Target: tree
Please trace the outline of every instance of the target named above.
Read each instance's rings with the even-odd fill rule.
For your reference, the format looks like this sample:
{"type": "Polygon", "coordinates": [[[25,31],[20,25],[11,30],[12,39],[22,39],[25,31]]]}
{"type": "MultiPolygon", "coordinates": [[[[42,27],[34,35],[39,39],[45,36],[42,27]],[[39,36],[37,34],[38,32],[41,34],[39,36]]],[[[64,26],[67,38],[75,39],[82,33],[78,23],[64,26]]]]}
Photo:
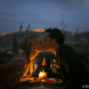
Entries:
{"type": "Polygon", "coordinates": [[[19,52],[19,43],[17,39],[15,38],[13,39],[12,48],[12,52],[16,54],[17,53],[19,52]]]}
{"type": "Polygon", "coordinates": [[[19,29],[19,32],[22,32],[23,26],[21,22],[19,29]]]}
{"type": "Polygon", "coordinates": [[[30,24],[28,24],[26,31],[27,32],[31,31],[30,30],[30,24]]]}

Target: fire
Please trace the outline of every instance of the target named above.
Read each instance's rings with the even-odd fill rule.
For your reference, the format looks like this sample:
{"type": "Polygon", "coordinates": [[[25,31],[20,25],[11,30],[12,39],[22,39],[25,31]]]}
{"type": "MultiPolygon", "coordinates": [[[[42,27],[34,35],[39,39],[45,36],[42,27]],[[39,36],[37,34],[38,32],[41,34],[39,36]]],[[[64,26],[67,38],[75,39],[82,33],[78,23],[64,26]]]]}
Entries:
{"type": "Polygon", "coordinates": [[[42,52],[44,51],[36,50],[33,52],[35,53],[32,57],[31,55],[30,64],[30,74],[32,74],[33,70],[33,62],[36,56],[41,52],[42,52]]]}
{"type": "Polygon", "coordinates": [[[47,77],[47,73],[43,71],[44,72],[40,72],[39,74],[39,78],[42,78],[40,79],[45,78],[47,77]]]}
{"type": "MultiPolygon", "coordinates": [[[[30,61],[30,74],[34,73],[33,72],[33,62],[35,58],[39,53],[45,51],[43,50],[39,50],[35,49],[34,52],[35,54],[31,56],[30,61]]],[[[53,52],[56,56],[56,51],[52,49],[48,49],[46,52],[53,52]]],[[[47,60],[43,59],[42,65],[46,65],[46,61],[47,60]]]]}
{"type": "Polygon", "coordinates": [[[46,61],[44,57],[43,59],[42,66],[45,66],[46,65],[46,61]]]}

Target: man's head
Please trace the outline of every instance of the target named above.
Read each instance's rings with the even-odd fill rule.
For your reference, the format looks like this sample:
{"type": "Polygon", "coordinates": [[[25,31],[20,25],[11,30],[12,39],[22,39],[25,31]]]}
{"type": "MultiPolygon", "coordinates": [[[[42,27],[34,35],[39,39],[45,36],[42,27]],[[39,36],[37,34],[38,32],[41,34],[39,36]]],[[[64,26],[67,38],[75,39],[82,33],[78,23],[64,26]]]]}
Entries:
{"type": "Polygon", "coordinates": [[[46,29],[46,34],[47,32],[45,39],[45,43],[46,47],[50,47],[49,48],[51,47],[52,48],[58,45],[60,45],[64,43],[64,39],[65,39],[63,32],[62,33],[59,29],[55,28],[48,28],[50,29],[46,29]]]}

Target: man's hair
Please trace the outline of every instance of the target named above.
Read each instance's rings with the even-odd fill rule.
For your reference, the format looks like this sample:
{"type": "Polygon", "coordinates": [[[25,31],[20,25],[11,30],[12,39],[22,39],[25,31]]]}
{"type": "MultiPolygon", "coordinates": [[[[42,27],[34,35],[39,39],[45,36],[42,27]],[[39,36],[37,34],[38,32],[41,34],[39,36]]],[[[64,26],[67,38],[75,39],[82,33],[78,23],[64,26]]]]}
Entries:
{"type": "Polygon", "coordinates": [[[50,35],[50,38],[53,39],[55,39],[56,40],[58,44],[63,44],[65,39],[64,34],[62,31],[56,28],[48,28],[47,30],[46,28],[46,33],[47,31],[50,35]]]}

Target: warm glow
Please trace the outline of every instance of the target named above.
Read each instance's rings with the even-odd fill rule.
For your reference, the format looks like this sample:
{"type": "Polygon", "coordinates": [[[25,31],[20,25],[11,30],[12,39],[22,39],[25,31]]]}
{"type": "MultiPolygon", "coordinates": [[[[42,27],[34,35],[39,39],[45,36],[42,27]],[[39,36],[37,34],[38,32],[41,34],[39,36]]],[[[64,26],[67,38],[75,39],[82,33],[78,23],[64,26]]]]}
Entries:
{"type": "MultiPolygon", "coordinates": [[[[33,72],[33,62],[35,58],[40,52],[44,52],[44,50],[36,50],[35,48],[34,52],[35,54],[31,56],[30,61],[30,74],[34,73],[33,72]]],[[[49,49],[45,52],[53,52],[56,56],[56,51],[57,50],[49,49]]],[[[46,60],[44,58],[42,63],[45,64],[46,64],[46,60]]]]}
{"type": "Polygon", "coordinates": [[[44,72],[40,72],[39,74],[39,78],[46,78],[47,77],[47,73],[43,71],[44,72]]]}
{"type": "Polygon", "coordinates": [[[46,61],[44,57],[43,58],[42,66],[46,66],[46,61]]]}
{"type": "Polygon", "coordinates": [[[56,56],[56,50],[49,48],[45,51],[47,52],[51,52],[55,54],[56,56]]]}
{"type": "Polygon", "coordinates": [[[10,33],[6,32],[2,32],[4,33],[0,33],[0,36],[4,36],[12,34],[13,33],[8,32],[10,33]]]}
{"type": "Polygon", "coordinates": [[[36,50],[35,49],[35,53],[32,57],[31,55],[30,64],[30,74],[34,73],[33,72],[33,62],[36,56],[41,52],[42,52],[44,51],[36,50]]]}
{"type": "Polygon", "coordinates": [[[45,32],[45,29],[43,28],[39,28],[41,29],[34,29],[31,31],[36,32],[45,32]]]}

